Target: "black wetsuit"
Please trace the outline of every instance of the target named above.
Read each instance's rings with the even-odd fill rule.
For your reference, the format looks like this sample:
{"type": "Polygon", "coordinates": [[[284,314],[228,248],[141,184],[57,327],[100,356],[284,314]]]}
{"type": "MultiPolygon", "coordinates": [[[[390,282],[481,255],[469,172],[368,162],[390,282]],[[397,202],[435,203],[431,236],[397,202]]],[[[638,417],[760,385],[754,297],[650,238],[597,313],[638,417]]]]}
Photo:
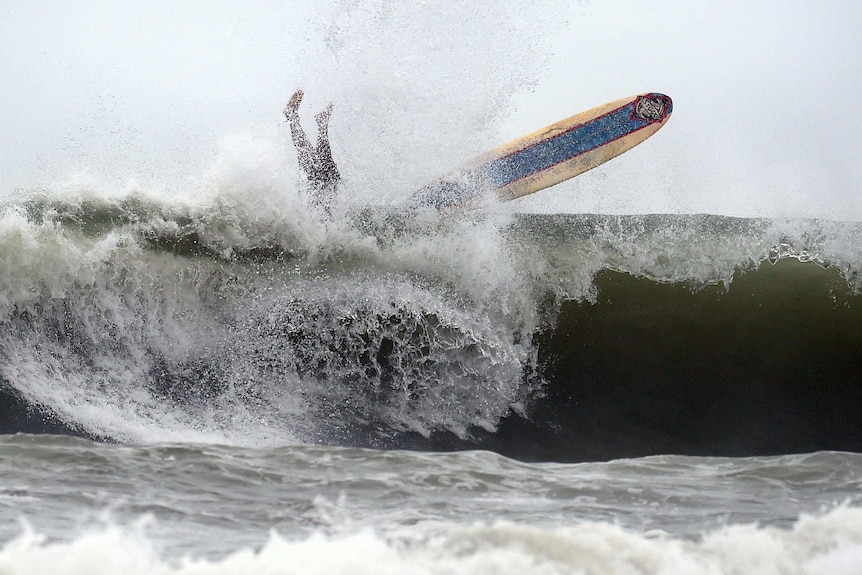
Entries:
{"type": "Polygon", "coordinates": [[[326,122],[318,124],[318,134],[317,145],[313,147],[309,141],[300,123],[298,114],[293,114],[289,119],[293,143],[297,151],[300,166],[310,182],[315,201],[319,203],[328,213],[337,185],[341,178],[336,164],[333,159],[328,136],[328,126],[326,122]]]}

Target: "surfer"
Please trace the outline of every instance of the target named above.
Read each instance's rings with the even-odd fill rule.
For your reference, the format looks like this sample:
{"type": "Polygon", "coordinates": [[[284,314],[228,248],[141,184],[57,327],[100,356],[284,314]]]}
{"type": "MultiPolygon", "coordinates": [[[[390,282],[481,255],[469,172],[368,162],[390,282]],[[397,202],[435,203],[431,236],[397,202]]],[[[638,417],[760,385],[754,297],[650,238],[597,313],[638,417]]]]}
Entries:
{"type": "Polygon", "coordinates": [[[328,135],[328,124],[333,108],[333,103],[329,104],[315,116],[318,128],[317,146],[312,146],[305,133],[300,123],[298,111],[304,92],[298,89],[292,96],[283,111],[290,125],[292,139],[297,152],[298,160],[300,167],[305,174],[311,185],[314,200],[329,216],[332,202],[335,195],[337,185],[340,180],[340,174],[332,156],[328,135]]]}

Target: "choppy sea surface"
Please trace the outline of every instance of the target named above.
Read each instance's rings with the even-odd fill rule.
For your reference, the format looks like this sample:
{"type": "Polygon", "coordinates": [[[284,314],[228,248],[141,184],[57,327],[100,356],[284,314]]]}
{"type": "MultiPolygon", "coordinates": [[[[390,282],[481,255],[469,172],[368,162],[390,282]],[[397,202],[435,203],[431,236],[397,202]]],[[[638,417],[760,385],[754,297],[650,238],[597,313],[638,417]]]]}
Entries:
{"type": "Polygon", "coordinates": [[[862,568],[862,511],[860,503],[862,295],[862,226],[851,222],[688,215],[520,215],[492,210],[456,215],[365,208],[322,218],[294,196],[273,190],[165,198],[140,191],[111,194],[84,188],[70,191],[24,190],[0,204],[0,429],[0,573],[858,573],[862,568]]]}
{"type": "Polygon", "coordinates": [[[856,573],[862,564],[861,455],[833,452],[754,458],[660,456],[580,464],[523,463],[484,451],[428,453],[314,446],[259,448],[183,444],[117,445],[59,436],[16,435],[0,439],[1,568],[7,573],[318,573],[393,572],[432,573],[856,573]]]}

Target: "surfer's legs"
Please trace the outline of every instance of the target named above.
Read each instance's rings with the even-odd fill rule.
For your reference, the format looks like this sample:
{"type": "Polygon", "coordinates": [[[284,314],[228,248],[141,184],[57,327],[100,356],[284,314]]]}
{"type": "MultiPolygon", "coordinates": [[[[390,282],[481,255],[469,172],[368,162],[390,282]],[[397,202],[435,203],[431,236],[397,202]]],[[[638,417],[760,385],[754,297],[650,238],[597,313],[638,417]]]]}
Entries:
{"type": "Polygon", "coordinates": [[[327,216],[331,216],[331,212],[340,175],[332,155],[328,133],[328,124],[333,108],[331,103],[315,116],[318,128],[318,137],[314,160],[314,179],[313,183],[315,200],[327,216]]]}
{"type": "Polygon", "coordinates": [[[292,96],[283,111],[284,114],[290,125],[291,135],[293,143],[297,151],[298,159],[301,169],[307,174],[311,172],[312,166],[313,156],[315,152],[302,127],[299,118],[298,109],[304,94],[302,90],[297,90],[292,96]]]}
{"type": "Polygon", "coordinates": [[[340,175],[332,155],[330,143],[328,135],[328,124],[333,108],[333,104],[331,103],[316,115],[316,119],[318,127],[318,138],[315,153],[317,175],[334,193],[334,186],[329,186],[329,184],[333,184],[340,180],[340,175]]]}
{"type": "Polygon", "coordinates": [[[318,134],[316,146],[311,145],[300,123],[298,111],[303,95],[302,90],[297,90],[293,95],[284,109],[284,113],[290,125],[293,143],[297,151],[299,165],[309,181],[313,200],[329,215],[340,175],[332,155],[328,134],[328,124],[333,108],[331,103],[315,116],[318,128],[318,134]]]}
{"type": "Polygon", "coordinates": [[[297,116],[290,120],[291,135],[294,145],[299,152],[309,155],[314,151],[301,125],[297,116]]]}
{"type": "Polygon", "coordinates": [[[305,92],[301,90],[296,90],[292,95],[288,102],[283,110],[284,115],[289,121],[293,117],[298,115],[298,109],[305,92]]]}

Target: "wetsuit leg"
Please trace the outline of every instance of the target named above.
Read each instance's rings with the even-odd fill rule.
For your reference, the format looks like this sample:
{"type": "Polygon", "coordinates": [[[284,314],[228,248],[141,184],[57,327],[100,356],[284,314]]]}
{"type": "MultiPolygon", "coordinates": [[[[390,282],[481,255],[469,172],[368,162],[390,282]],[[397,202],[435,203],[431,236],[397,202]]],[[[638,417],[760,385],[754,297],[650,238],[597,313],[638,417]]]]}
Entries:
{"type": "Polygon", "coordinates": [[[331,210],[331,204],[336,192],[337,185],[340,179],[338,168],[333,159],[328,134],[328,122],[333,108],[332,103],[316,115],[318,134],[316,146],[313,147],[301,125],[298,112],[299,105],[303,96],[302,90],[298,90],[293,95],[283,111],[290,125],[292,139],[295,146],[300,167],[309,180],[312,197],[328,216],[331,210]]]}
{"type": "Polygon", "coordinates": [[[331,109],[331,105],[317,116],[318,126],[318,138],[315,152],[316,156],[316,168],[320,179],[326,184],[332,184],[340,180],[340,175],[332,155],[328,134],[328,120],[331,109]]]}
{"type": "Polygon", "coordinates": [[[302,170],[307,174],[313,172],[314,157],[316,152],[309,141],[300,123],[298,116],[295,116],[290,119],[290,124],[292,140],[297,152],[298,161],[302,170]]]}
{"type": "Polygon", "coordinates": [[[297,90],[291,97],[284,109],[283,112],[290,125],[291,135],[293,143],[297,151],[298,161],[302,170],[307,174],[313,170],[314,157],[315,151],[308,139],[301,125],[298,112],[304,93],[302,90],[297,90]]]}

